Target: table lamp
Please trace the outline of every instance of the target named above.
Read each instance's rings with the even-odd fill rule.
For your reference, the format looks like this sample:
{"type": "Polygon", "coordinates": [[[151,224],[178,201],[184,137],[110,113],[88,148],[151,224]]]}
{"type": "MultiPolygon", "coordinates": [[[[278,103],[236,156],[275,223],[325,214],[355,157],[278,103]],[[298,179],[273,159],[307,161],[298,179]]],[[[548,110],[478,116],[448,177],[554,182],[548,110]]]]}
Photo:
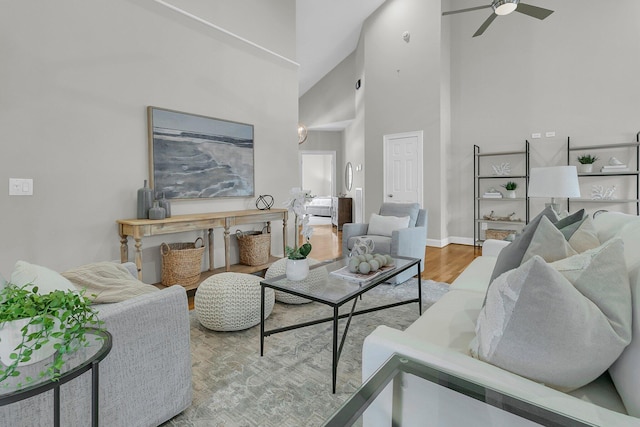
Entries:
{"type": "Polygon", "coordinates": [[[559,211],[559,205],[555,202],[555,198],[569,198],[580,197],[580,190],[576,166],[555,166],[551,167],[547,167],[531,168],[528,192],[528,197],[547,197],[551,198],[551,203],[544,204],[551,207],[557,214],[559,211]]]}

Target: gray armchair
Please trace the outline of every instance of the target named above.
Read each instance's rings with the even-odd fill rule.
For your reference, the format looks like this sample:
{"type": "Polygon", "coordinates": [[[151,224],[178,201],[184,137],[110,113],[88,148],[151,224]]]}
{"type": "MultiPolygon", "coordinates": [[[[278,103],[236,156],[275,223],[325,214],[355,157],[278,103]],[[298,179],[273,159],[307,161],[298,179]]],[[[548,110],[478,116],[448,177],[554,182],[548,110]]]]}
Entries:
{"type": "MultiPolygon", "coordinates": [[[[368,234],[370,224],[347,223],[343,225],[342,236],[342,255],[347,257],[358,237],[366,237],[372,239],[375,244],[374,252],[379,253],[416,258],[421,258],[421,272],[425,267],[424,262],[427,234],[427,227],[428,211],[420,208],[419,203],[383,203],[379,212],[380,216],[410,217],[408,227],[395,230],[387,230],[391,237],[374,234],[368,234]]],[[[410,269],[392,279],[391,283],[398,284],[407,280],[415,275],[415,269],[410,269]]]]}

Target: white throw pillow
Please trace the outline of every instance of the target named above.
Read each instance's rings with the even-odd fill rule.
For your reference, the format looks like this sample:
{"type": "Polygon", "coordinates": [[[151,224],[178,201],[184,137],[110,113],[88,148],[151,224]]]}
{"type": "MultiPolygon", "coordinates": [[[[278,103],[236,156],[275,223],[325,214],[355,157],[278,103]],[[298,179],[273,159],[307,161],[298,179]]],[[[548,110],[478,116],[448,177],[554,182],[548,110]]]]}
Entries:
{"type": "Polygon", "coordinates": [[[370,218],[367,235],[377,235],[391,237],[392,231],[408,227],[410,216],[401,217],[389,216],[383,216],[373,213],[372,213],[370,218]]]}
{"type": "Polygon", "coordinates": [[[631,340],[631,308],[629,283],[623,257],[623,243],[616,238],[595,249],[549,265],[540,256],[535,256],[521,266],[498,277],[489,288],[485,305],[477,320],[476,337],[469,346],[473,356],[520,375],[564,391],[576,389],[596,379],[611,366],[631,340]]]}
{"type": "Polygon", "coordinates": [[[547,262],[551,262],[566,258],[578,254],[566,240],[562,232],[550,221],[548,217],[543,216],[540,221],[533,235],[530,243],[522,258],[522,263],[524,263],[536,255],[540,256],[547,262]]]}
{"type": "Polygon", "coordinates": [[[10,281],[13,285],[22,286],[29,284],[33,286],[27,286],[28,290],[34,286],[38,287],[38,294],[44,295],[57,290],[77,290],[71,282],[58,273],[45,267],[32,264],[20,260],[16,262],[10,281]]]}

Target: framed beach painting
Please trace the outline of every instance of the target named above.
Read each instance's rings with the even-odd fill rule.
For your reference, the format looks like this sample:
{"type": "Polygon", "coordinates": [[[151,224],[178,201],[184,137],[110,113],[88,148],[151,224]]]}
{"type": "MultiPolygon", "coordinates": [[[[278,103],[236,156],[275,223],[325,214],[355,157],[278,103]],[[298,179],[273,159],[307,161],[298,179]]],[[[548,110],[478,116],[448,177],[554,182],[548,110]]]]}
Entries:
{"type": "Polygon", "coordinates": [[[206,199],[222,197],[254,197],[254,134],[253,125],[229,121],[149,106],[147,109],[149,140],[150,183],[155,192],[163,192],[167,199],[206,199]]]}

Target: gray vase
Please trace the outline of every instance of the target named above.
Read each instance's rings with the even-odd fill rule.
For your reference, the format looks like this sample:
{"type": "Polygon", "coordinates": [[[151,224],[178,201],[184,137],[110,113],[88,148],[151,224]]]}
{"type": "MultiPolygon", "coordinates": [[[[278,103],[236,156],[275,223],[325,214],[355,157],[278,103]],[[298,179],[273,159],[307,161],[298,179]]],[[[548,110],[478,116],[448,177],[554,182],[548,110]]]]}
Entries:
{"type": "Polygon", "coordinates": [[[153,207],[149,209],[148,213],[149,219],[156,220],[160,220],[165,219],[166,215],[165,210],[164,208],[160,207],[158,201],[153,202],[153,207]]]}
{"type": "Polygon", "coordinates": [[[171,215],[171,206],[170,201],[165,198],[164,192],[160,192],[161,197],[158,199],[159,207],[164,208],[165,210],[165,217],[170,219],[171,215]]]}
{"type": "Polygon", "coordinates": [[[153,197],[153,191],[148,185],[148,181],[144,179],[144,187],[139,189],[137,193],[137,219],[148,219],[148,210],[152,207],[153,197]]]}

